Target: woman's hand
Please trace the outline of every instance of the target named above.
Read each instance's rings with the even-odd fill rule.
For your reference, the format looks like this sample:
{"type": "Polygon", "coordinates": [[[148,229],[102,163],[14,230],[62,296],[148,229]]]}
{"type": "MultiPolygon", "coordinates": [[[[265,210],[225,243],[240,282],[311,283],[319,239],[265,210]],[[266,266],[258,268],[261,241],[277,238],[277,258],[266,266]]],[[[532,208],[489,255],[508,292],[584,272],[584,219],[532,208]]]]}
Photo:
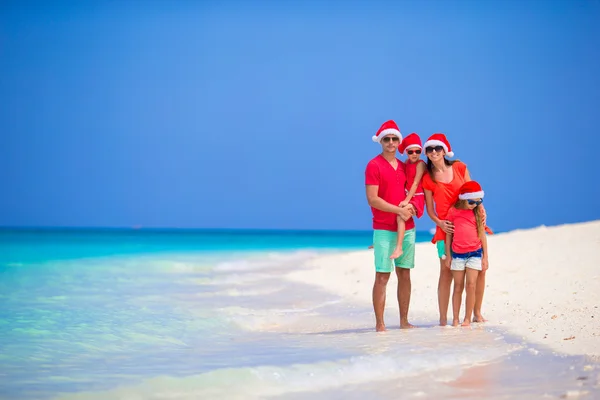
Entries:
{"type": "Polygon", "coordinates": [[[450,256],[445,256],[447,257],[443,260],[444,264],[444,267],[448,269],[451,269],[452,257],[450,256]]]}
{"type": "Polygon", "coordinates": [[[484,271],[488,270],[489,266],[489,263],[487,257],[482,259],[482,271],[484,271]]]}
{"type": "Polygon", "coordinates": [[[453,233],[454,231],[454,227],[453,223],[447,220],[440,220],[438,224],[439,227],[446,233],[453,233]]]}

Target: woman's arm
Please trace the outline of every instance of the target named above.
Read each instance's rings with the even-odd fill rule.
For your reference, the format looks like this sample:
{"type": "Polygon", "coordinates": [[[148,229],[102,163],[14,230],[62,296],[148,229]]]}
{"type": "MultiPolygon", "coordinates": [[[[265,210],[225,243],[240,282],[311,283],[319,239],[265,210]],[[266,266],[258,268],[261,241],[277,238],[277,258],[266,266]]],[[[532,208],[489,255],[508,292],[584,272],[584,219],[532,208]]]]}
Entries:
{"type": "Polygon", "coordinates": [[[485,271],[489,268],[488,254],[487,237],[485,233],[486,232],[483,232],[481,240],[483,252],[482,259],[482,270],[485,271]]]}
{"type": "Polygon", "coordinates": [[[488,259],[488,255],[487,236],[485,230],[485,223],[482,219],[482,223],[478,230],[479,231],[479,235],[482,245],[483,254],[482,257],[482,270],[484,271],[488,269],[489,267],[488,259]]]}
{"type": "Polygon", "coordinates": [[[452,233],[454,229],[453,223],[449,221],[439,219],[436,214],[434,208],[433,194],[430,190],[424,189],[425,195],[427,213],[431,220],[445,232],[448,233],[452,233]]]}
{"type": "Polygon", "coordinates": [[[428,190],[424,190],[425,196],[427,213],[430,218],[436,225],[440,226],[441,221],[437,216],[435,213],[434,206],[433,195],[432,191],[428,190]]]}
{"type": "Polygon", "coordinates": [[[472,180],[470,176],[470,172],[469,172],[468,168],[465,168],[465,172],[464,176],[465,182],[470,181],[472,180]]]}

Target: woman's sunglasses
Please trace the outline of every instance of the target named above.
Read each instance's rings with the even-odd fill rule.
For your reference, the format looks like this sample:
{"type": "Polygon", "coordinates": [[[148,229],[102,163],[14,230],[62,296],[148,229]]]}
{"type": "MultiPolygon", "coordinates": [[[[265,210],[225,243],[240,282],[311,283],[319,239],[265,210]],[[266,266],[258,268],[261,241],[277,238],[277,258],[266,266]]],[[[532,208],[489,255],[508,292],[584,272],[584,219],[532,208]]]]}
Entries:
{"type": "Polygon", "coordinates": [[[427,147],[426,149],[426,153],[430,153],[434,151],[434,150],[438,153],[442,152],[444,150],[443,146],[439,145],[438,146],[432,147],[427,147]]]}
{"type": "Polygon", "coordinates": [[[400,139],[396,136],[391,136],[393,137],[388,136],[386,138],[385,136],[382,140],[383,143],[389,143],[391,139],[394,142],[398,142],[399,140],[400,139]]]}
{"type": "Polygon", "coordinates": [[[407,154],[409,155],[416,154],[421,154],[421,150],[419,149],[417,150],[407,150],[407,154]]]}
{"type": "Polygon", "coordinates": [[[478,206],[478,205],[482,204],[483,200],[482,199],[480,200],[467,200],[469,205],[473,205],[474,204],[478,206]]]}

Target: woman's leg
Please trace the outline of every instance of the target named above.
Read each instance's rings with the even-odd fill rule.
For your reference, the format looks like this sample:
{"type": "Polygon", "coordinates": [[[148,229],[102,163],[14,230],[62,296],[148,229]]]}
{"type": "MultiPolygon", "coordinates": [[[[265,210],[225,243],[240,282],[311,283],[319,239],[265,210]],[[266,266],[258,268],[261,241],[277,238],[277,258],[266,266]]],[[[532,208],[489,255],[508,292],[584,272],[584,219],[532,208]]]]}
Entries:
{"type": "Polygon", "coordinates": [[[480,276],[480,271],[475,269],[470,268],[466,268],[466,280],[465,289],[466,293],[465,310],[465,317],[462,326],[470,326],[472,316],[475,302],[476,294],[476,287],[479,274],[480,276]]]}
{"type": "Polygon", "coordinates": [[[453,326],[459,326],[460,322],[459,313],[460,315],[460,309],[464,287],[465,277],[465,270],[461,271],[451,271],[453,278],[454,285],[453,292],[452,302],[453,310],[453,326]]]}

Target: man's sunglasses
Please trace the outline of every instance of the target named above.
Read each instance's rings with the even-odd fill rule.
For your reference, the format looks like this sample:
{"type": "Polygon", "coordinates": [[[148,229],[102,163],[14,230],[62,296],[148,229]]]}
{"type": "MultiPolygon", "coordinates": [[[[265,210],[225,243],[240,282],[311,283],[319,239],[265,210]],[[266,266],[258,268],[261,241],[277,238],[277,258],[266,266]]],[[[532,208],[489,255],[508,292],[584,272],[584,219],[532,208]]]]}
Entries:
{"type": "Polygon", "coordinates": [[[389,137],[391,136],[386,136],[388,137],[384,137],[382,140],[383,143],[389,143],[391,139],[394,142],[399,142],[399,137],[395,136],[389,137]]]}
{"type": "Polygon", "coordinates": [[[473,205],[474,204],[478,206],[478,205],[482,204],[483,200],[482,199],[480,200],[467,200],[467,201],[469,205],[473,205]]]}
{"type": "Polygon", "coordinates": [[[434,150],[439,153],[443,151],[444,150],[443,146],[439,145],[438,146],[432,147],[427,147],[426,149],[426,153],[430,153],[434,151],[434,150]]]}
{"type": "Polygon", "coordinates": [[[416,154],[421,154],[421,150],[419,149],[417,150],[407,150],[407,154],[409,155],[416,154]]]}

